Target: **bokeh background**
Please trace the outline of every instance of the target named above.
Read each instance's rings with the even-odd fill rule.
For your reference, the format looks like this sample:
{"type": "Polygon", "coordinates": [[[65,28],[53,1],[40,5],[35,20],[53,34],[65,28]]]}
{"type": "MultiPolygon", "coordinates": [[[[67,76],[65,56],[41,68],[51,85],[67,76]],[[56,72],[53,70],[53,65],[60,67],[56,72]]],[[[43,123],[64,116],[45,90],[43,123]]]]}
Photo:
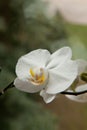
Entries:
{"type": "MultiPolygon", "coordinates": [[[[73,53],[73,59],[80,58],[87,59],[87,20],[86,22],[87,16],[87,1],[85,0],[81,1],[81,0],[52,0],[9,0],[0,0],[0,66],[2,67],[2,71],[0,73],[0,89],[2,89],[15,79],[16,75],[15,74],[15,66],[19,57],[35,49],[39,48],[43,48],[47,49],[51,52],[53,52],[61,47],[66,46],[71,46],[73,53]]],[[[83,130],[87,130],[87,104],[82,104],[71,101],[63,96],[65,95],[59,95],[53,102],[49,104],[45,104],[42,99],[38,94],[28,94],[20,91],[15,88],[13,88],[0,97],[0,130],[83,130]]]]}

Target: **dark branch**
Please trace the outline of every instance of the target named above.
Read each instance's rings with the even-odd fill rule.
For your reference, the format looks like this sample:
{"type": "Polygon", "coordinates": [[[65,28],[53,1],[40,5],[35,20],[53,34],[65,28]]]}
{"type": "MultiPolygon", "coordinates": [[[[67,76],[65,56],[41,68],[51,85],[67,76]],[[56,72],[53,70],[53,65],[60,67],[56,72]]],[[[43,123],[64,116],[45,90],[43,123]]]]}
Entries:
{"type": "Polygon", "coordinates": [[[2,69],[1,68],[0,66],[0,73],[2,69]]]}
{"type": "Polygon", "coordinates": [[[68,92],[64,91],[59,94],[69,95],[72,95],[77,96],[82,94],[87,93],[87,90],[83,90],[85,91],[75,92],[68,92]]]}
{"type": "Polygon", "coordinates": [[[15,82],[11,82],[10,84],[1,91],[0,92],[0,96],[4,94],[8,89],[15,87],[13,83],[15,82]]]}

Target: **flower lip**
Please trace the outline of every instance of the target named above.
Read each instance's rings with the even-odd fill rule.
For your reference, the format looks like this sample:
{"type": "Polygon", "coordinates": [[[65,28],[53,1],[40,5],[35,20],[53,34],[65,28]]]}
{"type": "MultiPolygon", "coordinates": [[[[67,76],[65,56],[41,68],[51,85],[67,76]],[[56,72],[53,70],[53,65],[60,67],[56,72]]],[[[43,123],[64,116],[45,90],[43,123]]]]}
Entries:
{"type": "Polygon", "coordinates": [[[34,85],[38,85],[36,86],[43,84],[46,80],[48,76],[47,77],[47,72],[45,72],[43,68],[39,68],[35,67],[34,68],[30,68],[29,72],[30,74],[30,79],[29,77],[30,82],[34,85]]]}

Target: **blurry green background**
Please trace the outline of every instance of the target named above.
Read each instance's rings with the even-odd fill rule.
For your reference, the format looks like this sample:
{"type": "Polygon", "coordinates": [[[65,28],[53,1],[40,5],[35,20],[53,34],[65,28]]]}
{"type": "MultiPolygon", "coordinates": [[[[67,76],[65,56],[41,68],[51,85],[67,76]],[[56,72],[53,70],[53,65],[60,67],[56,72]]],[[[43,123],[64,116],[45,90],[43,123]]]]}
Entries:
{"type": "MultiPolygon", "coordinates": [[[[65,46],[69,46],[72,48],[73,52],[73,58],[80,58],[87,59],[87,37],[86,39],[87,31],[87,27],[85,26],[76,25],[70,24],[65,22],[58,13],[53,17],[52,18],[48,18],[45,13],[46,13],[45,10],[47,7],[46,3],[43,3],[39,0],[1,0],[0,3],[0,65],[2,68],[2,70],[0,74],[0,89],[2,89],[15,79],[16,75],[15,74],[15,66],[19,57],[35,49],[40,48],[45,48],[52,52],[53,52],[59,48],[65,46]]],[[[23,92],[18,91],[16,88],[12,88],[12,89],[5,93],[5,95],[1,96],[0,99],[0,130],[83,130],[81,129],[87,130],[87,123],[86,125],[87,117],[87,105],[85,104],[74,103],[70,101],[63,96],[60,95],[59,98],[56,99],[51,103],[47,105],[42,101],[41,97],[36,94],[27,94],[23,92]]]]}

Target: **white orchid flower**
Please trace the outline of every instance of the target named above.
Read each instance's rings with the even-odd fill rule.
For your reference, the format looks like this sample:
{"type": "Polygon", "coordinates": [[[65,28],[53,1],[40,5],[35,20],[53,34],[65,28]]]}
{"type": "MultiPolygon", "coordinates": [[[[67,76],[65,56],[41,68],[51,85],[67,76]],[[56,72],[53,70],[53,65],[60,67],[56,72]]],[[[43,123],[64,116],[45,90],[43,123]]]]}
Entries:
{"type": "Polygon", "coordinates": [[[71,60],[72,54],[72,52],[70,48],[68,47],[64,47],[55,52],[51,55],[49,51],[44,49],[38,49],[31,52],[25,55],[20,58],[19,59],[16,66],[16,71],[17,77],[14,82],[14,84],[18,89],[26,92],[33,93],[40,92],[40,94],[43,98],[46,103],[48,103],[52,101],[56,96],[56,94],[61,92],[67,89],[73,82],[77,76],[77,64],[76,62],[71,60]]]}
{"type": "MultiPolygon", "coordinates": [[[[75,87],[75,92],[79,92],[87,90],[87,82],[81,80],[83,79],[80,78],[81,74],[85,72],[86,74],[87,70],[87,61],[82,60],[78,60],[76,61],[78,65],[78,79],[77,83],[75,87]]],[[[81,102],[87,102],[87,93],[82,94],[77,96],[71,95],[66,95],[66,97],[74,101],[81,102]]],[[[72,90],[68,90],[68,92],[74,92],[72,90]]]]}

